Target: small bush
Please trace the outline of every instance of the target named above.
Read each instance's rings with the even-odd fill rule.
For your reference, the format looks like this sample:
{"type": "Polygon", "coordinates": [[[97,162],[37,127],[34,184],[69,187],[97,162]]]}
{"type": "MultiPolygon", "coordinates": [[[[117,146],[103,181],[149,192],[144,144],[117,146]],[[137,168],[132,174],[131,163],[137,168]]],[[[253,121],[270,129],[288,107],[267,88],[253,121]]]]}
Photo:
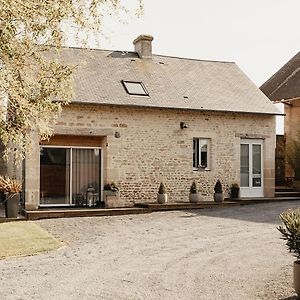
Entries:
{"type": "Polygon", "coordinates": [[[166,194],[166,189],[163,183],[161,182],[159,187],[158,194],[166,194]]]}
{"type": "Polygon", "coordinates": [[[284,226],[280,226],[276,228],[281,232],[282,236],[283,235],[282,239],[286,241],[286,244],[290,252],[293,252],[293,254],[297,259],[297,261],[300,261],[300,209],[296,209],[294,210],[289,210],[281,214],[280,213],[280,218],[284,226]]]}
{"type": "Polygon", "coordinates": [[[239,184],[235,182],[233,184],[232,182],[231,188],[238,189],[239,189],[239,184]]]}
{"type": "Polygon", "coordinates": [[[112,183],[108,184],[110,183],[104,185],[104,190],[116,191],[120,190],[119,189],[113,181],[112,183]]]}
{"type": "Polygon", "coordinates": [[[222,185],[220,181],[221,180],[217,180],[217,181],[214,188],[215,193],[222,193],[223,192],[222,189],[222,185]]]}
{"type": "Polygon", "coordinates": [[[190,189],[190,193],[192,194],[196,194],[198,191],[197,186],[195,181],[193,181],[191,186],[190,189]]]}

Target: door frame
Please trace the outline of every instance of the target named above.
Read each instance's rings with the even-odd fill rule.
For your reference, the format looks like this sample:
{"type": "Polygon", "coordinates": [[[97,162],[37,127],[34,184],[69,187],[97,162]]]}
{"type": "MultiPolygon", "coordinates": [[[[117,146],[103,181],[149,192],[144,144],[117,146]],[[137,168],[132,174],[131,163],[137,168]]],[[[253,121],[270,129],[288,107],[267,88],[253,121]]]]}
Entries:
{"type": "MultiPolygon", "coordinates": [[[[244,187],[240,186],[240,196],[241,198],[245,197],[264,197],[264,144],[264,139],[241,139],[240,142],[240,165],[241,163],[241,145],[245,144],[250,146],[249,147],[249,185],[248,187],[244,187]],[[253,157],[252,153],[253,149],[252,145],[260,145],[261,147],[261,186],[259,187],[253,187],[253,157]]],[[[241,177],[241,172],[240,175],[241,177]]]]}
{"type": "MultiPolygon", "coordinates": [[[[103,156],[104,150],[103,152],[103,147],[75,146],[71,146],[51,145],[40,145],[39,148],[41,151],[41,148],[52,148],[73,149],[86,149],[90,150],[97,149],[99,150],[101,155],[100,164],[100,186],[99,184],[100,201],[103,201],[104,180],[104,175],[103,156]]],[[[39,195],[39,207],[57,207],[61,206],[62,207],[66,207],[75,206],[75,204],[72,204],[72,155],[72,151],[70,151],[70,173],[69,182],[70,186],[69,199],[69,204],[41,204],[40,201],[40,192],[39,195]]],[[[40,164],[40,155],[39,157],[39,166],[40,164]]],[[[39,183],[39,190],[40,188],[40,181],[39,183]]]]}

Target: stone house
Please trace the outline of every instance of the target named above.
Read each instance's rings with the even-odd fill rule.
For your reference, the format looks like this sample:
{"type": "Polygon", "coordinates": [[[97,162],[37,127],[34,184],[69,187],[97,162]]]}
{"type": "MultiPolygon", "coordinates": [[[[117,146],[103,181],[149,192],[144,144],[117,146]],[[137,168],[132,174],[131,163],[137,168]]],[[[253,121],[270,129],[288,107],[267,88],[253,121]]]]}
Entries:
{"type": "Polygon", "coordinates": [[[299,138],[300,130],[300,56],[300,52],[299,52],[281,68],[269,79],[260,87],[261,91],[272,101],[275,103],[284,103],[284,137],[277,136],[277,148],[282,149],[281,161],[278,161],[277,165],[285,165],[284,172],[282,175],[278,173],[277,177],[281,176],[284,177],[293,177],[294,173],[285,161],[285,148],[283,151],[281,143],[285,143],[286,147],[294,140],[299,138]]]}
{"type": "Polygon", "coordinates": [[[238,182],[241,186],[241,196],[245,197],[274,196],[275,116],[279,112],[265,95],[248,79],[235,63],[191,59],[158,55],[152,54],[152,36],[141,35],[134,41],[135,51],[131,52],[73,48],[63,48],[61,55],[65,61],[80,65],[75,76],[75,96],[70,105],[64,107],[62,114],[54,128],[54,134],[48,142],[40,142],[34,138],[33,154],[25,158],[24,182],[25,186],[25,209],[36,209],[41,206],[70,206],[85,202],[88,190],[92,189],[98,202],[103,200],[103,188],[105,184],[113,182],[120,188],[120,206],[130,206],[137,202],[155,202],[160,182],[164,182],[171,202],[188,201],[189,187],[195,179],[204,200],[213,200],[214,184],[220,179],[227,197],[231,182],[238,182]]]}

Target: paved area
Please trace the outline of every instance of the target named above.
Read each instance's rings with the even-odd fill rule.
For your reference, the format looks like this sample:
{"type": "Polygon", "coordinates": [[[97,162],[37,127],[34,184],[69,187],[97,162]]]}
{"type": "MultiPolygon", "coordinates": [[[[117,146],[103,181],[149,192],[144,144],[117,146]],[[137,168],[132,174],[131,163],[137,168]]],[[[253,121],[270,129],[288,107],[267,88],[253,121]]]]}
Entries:
{"type": "Polygon", "coordinates": [[[289,208],[300,206],[300,202],[288,202],[261,204],[213,210],[204,210],[160,212],[150,214],[107,217],[58,219],[34,221],[65,243],[60,250],[29,257],[12,258],[0,261],[0,299],[158,299],[295,299],[291,281],[293,257],[288,253],[276,227],[279,223],[278,214],[289,208]]]}

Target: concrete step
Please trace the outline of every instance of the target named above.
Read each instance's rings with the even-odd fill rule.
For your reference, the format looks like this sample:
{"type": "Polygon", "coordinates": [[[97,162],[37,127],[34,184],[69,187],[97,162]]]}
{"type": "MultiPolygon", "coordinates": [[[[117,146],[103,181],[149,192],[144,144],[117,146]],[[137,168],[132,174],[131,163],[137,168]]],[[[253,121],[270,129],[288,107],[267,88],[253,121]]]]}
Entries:
{"type": "Polygon", "coordinates": [[[294,191],[286,191],[282,192],[275,192],[275,196],[276,198],[279,197],[300,197],[300,192],[294,191]]]}
{"type": "Polygon", "coordinates": [[[275,188],[275,192],[292,192],[294,191],[293,187],[278,186],[275,188]]]}
{"type": "Polygon", "coordinates": [[[26,220],[33,220],[53,218],[58,218],[81,217],[107,216],[127,215],[130,214],[143,214],[152,212],[147,208],[130,207],[132,208],[118,208],[88,209],[54,209],[31,211],[25,210],[24,213],[26,220]]]}

